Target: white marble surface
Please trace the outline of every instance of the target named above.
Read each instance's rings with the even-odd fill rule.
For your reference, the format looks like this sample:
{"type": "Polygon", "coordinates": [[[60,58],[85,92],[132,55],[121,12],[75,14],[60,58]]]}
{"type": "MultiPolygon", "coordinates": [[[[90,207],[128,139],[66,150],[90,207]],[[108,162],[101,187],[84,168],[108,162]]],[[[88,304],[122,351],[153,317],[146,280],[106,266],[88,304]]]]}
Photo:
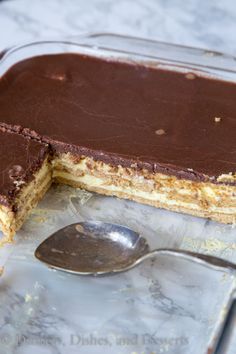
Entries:
{"type": "Polygon", "coordinates": [[[38,1],[24,0],[0,2],[0,49],[24,41],[37,40],[41,38],[69,35],[75,35],[86,32],[113,32],[161,40],[169,42],[214,49],[231,53],[236,55],[236,43],[235,39],[236,25],[236,6],[234,0],[190,0],[186,1],[182,0],[75,0],[44,0],[38,1]]]}
{"type": "MultiPolygon", "coordinates": [[[[177,214],[139,205],[131,202],[102,197],[93,197],[84,204],[78,202],[76,193],[63,191],[59,188],[50,192],[33,214],[17,237],[17,244],[0,252],[0,265],[6,265],[0,281],[0,353],[19,354],[35,353],[40,354],[90,353],[129,354],[173,353],[178,354],[190,353],[203,354],[210,340],[231,285],[230,278],[220,273],[212,275],[204,269],[163,259],[157,260],[156,265],[148,264],[141,268],[115,278],[105,278],[101,280],[83,279],[52,272],[33,259],[33,252],[37,244],[50,233],[70,222],[83,218],[90,218],[112,221],[125,224],[146,235],[151,247],[176,246],[217,255],[229,259],[236,259],[236,230],[230,226],[221,225],[192,217],[177,214]],[[84,345],[72,343],[72,336],[78,343],[78,336],[85,337],[92,334],[98,339],[104,336],[111,341],[112,346],[84,345]],[[149,341],[144,345],[142,338],[144,333],[154,334],[157,339],[167,338],[167,342],[158,345],[149,341]],[[127,338],[138,333],[139,342],[123,346],[116,342],[117,338],[127,338]],[[188,338],[177,346],[173,344],[172,338],[188,338]]],[[[186,1],[176,0],[122,0],[118,1],[100,0],[44,0],[40,1],[24,0],[0,2],[0,49],[27,41],[73,35],[89,32],[114,32],[225,51],[236,55],[235,31],[236,27],[236,6],[233,0],[186,1]]]]}

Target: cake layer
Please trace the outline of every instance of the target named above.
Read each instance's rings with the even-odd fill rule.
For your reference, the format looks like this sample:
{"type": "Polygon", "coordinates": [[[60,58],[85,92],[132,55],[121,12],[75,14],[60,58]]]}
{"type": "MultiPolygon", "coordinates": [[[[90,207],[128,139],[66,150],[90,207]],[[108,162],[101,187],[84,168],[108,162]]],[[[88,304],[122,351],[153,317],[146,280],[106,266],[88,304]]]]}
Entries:
{"type": "Polygon", "coordinates": [[[44,194],[51,184],[52,179],[51,166],[48,146],[37,141],[12,133],[0,131],[0,189],[0,228],[6,237],[0,239],[0,245],[5,242],[11,241],[14,234],[20,227],[32,209],[44,194]]]}
{"type": "Polygon", "coordinates": [[[169,176],[158,173],[153,174],[146,170],[140,170],[135,166],[128,168],[112,166],[100,161],[95,161],[91,158],[83,157],[76,157],[67,152],[56,157],[53,161],[53,179],[60,183],[65,183],[75,187],[79,187],[91,191],[107,195],[111,195],[129,199],[154,206],[164,208],[175,211],[179,211],[202,217],[207,217],[225,223],[234,223],[236,220],[236,186],[229,186],[207,182],[198,182],[182,179],[180,180],[173,176],[169,176]]]}
{"type": "Polygon", "coordinates": [[[47,159],[46,159],[43,164],[39,171],[35,173],[33,180],[23,187],[20,193],[15,201],[15,205],[18,211],[13,212],[11,208],[6,206],[0,206],[0,228],[5,236],[5,237],[0,239],[0,246],[7,242],[12,242],[13,237],[16,232],[22,225],[32,210],[37,204],[44,195],[51,185],[52,181],[51,166],[47,159]]]}
{"type": "Polygon", "coordinates": [[[34,57],[15,64],[0,80],[0,122],[16,130],[50,143],[54,149],[89,156],[107,163],[129,167],[136,162],[139,168],[187,179],[222,182],[222,174],[224,183],[235,183],[236,157],[235,143],[236,125],[236,84],[201,76],[191,73],[182,73],[143,64],[128,63],[76,54],[58,54],[34,57]]]}

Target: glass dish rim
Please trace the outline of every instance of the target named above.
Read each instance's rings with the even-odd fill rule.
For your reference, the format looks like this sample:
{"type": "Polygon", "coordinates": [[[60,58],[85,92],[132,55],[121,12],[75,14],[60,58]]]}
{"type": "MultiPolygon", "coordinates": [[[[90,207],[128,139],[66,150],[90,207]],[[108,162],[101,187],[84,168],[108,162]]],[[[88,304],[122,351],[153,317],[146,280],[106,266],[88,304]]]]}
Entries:
{"type": "Polygon", "coordinates": [[[76,36],[66,36],[62,38],[48,39],[27,42],[22,44],[13,46],[5,50],[0,60],[0,77],[2,77],[6,71],[19,61],[36,56],[49,54],[68,53],[85,54],[102,58],[110,59],[114,59],[121,61],[128,61],[132,63],[144,65],[154,66],[158,64],[158,68],[184,72],[193,72],[197,75],[227,81],[236,82],[236,57],[228,54],[212,50],[154,40],[113,33],[104,33],[90,32],[76,36]],[[121,44],[132,46],[134,44],[137,46],[135,50],[120,49],[110,44],[106,45],[97,45],[92,42],[102,38],[106,43],[106,37],[110,40],[123,42],[121,44]],[[138,43],[142,49],[145,45],[162,51],[160,55],[153,55],[143,52],[137,51],[138,43]],[[51,50],[45,51],[45,47],[51,46],[51,50]],[[17,54],[23,55],[22,59],[17,58],[17,54]],[[180,55],[180,58],[172,58],[176,54],[180,55]],[[27,51],[32,51],[32,54],[26,54],[27,51]],[[77,50],[67,50],[73,48],[77,50]],[[184,55],[188,57],[186,61],[184,55]],[[62,47],[67,48],[63,51],[62,47]]]}

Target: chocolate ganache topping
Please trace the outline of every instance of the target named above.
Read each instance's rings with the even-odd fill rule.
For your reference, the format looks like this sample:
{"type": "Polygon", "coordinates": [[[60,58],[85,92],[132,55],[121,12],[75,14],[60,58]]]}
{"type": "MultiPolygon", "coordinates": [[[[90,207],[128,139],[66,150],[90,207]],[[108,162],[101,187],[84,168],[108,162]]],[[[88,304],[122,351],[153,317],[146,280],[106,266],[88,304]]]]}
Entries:
{"type": "Polygon", "coordinates": [[[177,72],[141,64],[120,62],[114,59],[102,59],[79,54],[58,54],[34,57],[15,64],[0,80],[0,125],[49,143],[54,151],[67,151],[93,157],[108,163],[125,166],[136,164],[137,168],[145,168],[151,171],[174,175],[180,178],[199,180],[212,180],[214,183],[219,175],[236,172],[236,84],[188,73],[177,72]]]}

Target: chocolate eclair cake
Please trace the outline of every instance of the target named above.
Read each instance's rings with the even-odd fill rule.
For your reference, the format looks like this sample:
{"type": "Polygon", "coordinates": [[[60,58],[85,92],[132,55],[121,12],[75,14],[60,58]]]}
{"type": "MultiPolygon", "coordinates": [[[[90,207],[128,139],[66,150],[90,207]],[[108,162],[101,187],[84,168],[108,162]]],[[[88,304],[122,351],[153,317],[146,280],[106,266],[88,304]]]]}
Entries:
{"type": "MultiPolygon", "coordinates": [[[[17,149],[17,139],[30,139],[31,144],[36,144],[50,152],[51,158],[45,162],[51,180],[45,183],[45,187],[38,185],[44,192],[53,181],[108,195],[112,195],[171,210],[208,218],[225,223],[234,223],[236,216],[236,151],[235,147],[236,129],[236,83],[216,79],[188,72],[173,71],[141,63],[134,63],[70,53],[38,56],[18,62],[5,73],[0,80],[0,126],[2,130],[15,133],[12,144],[16,152],[14,163],[26,171],[28,167],[20,158],[17,149]]],[[[1,171],[5,171],[6,167],[1,161],[0,166],[1,171]]],[[[35,187],[34,192],[41,197],[42,193],[35,187]]],[[[3,230],[8,235],[7,226],[5,222],[3,230]]],[[[30,183],[36,180],[37,172],[30,183]]],[[[15,232],[12,227],[10,233],[15,232]]]]}

